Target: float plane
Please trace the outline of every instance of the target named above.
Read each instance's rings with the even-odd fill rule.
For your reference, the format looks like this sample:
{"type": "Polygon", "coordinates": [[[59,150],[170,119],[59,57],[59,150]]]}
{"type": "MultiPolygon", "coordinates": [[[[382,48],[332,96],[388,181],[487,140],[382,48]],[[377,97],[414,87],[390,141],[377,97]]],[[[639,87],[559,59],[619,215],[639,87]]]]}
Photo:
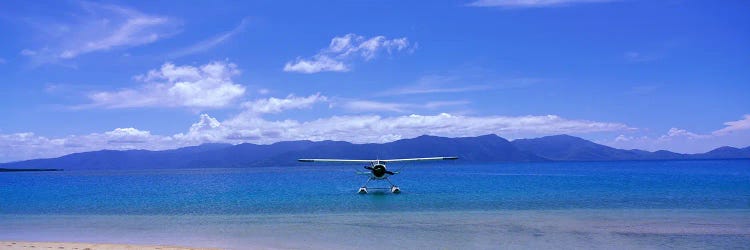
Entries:
{"type": "Polygon", "coordinates": [[[370,170],[365,172],[356,172],[360,175],[366,175],[369,177],[363,186],[359,188],[358,193],[365,194],[368,192],[367,184],[371,181],[387,181],[390,185],[390,191],[393,193],[399,193],[401,192],[398,186],[394,185],[387,177],[400,173],[398,172],[389,171],[386,167],[386,163],[398,162],[421,161],[450,160],[455,160],[459,157],[427,157],[425,158],[406,158],[402,159],[370,160],[344,159],[297,159],[301,162],[318,162],[341,163],[369,163],[369,165],[364,166],[364,169],[370,170]]]}

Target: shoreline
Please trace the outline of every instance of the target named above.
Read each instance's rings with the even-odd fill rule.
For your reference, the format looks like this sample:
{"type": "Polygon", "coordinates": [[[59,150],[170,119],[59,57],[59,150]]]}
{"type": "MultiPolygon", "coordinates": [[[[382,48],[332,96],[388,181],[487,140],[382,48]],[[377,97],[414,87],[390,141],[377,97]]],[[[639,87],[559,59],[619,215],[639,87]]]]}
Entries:
{"type": "Polygon", "coordinates": [[[637,249],[736,248],[750,244],[750,220],[747,209],[706,210],[634,209],[581,209],[577,210],[550,210],[450,211],[434,212],[402,211],[319,214],[235,215],[0,215],[0,249],[4,249],[12,239],[22,243],[90,242],[86,243],[63,243],[85,245],[47,245],[43,247],[10,249],[91,249],[277,249],[328,249],[337,248],[358,249],[367,248],[372,242],[370,238],[361,237],[362,232],[368,232],[390,240],[377,243],[386,248],[468,248],[491,249],[504,248],[527,249],[556,249],[562,245],[570,248],[593,249],[608,246],[637,249]]]}
{"type": "Polygon", "coordinates": [[[177,246],[150,245],[128,244],[96,243],[72,242],[49,242],[27,241],[16,241],[2,240],[0,243],[0,248],[8,250],[37,249],[62,249],[85,250],[136,250],[134,249],[143,250],[216,250],[220,248],[200,248],[177,246]]]}
{"type": "Polygon", "coordinates": [[[64,171],[64,169],[44,168],[32,168],[28,169],[20,168],[0,168],[0,172],[49,172],[60,171],[64,171]]]}

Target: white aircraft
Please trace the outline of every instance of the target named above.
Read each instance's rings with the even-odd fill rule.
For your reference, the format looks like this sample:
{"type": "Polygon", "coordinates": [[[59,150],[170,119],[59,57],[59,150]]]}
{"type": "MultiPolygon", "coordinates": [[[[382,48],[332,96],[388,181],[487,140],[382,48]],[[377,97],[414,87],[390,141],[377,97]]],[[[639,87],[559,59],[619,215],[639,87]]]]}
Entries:
{"type": "Polygon", "coordinates": [[[368,192],[367,185],[370,181],[380,181],[385,180],[391,185],[390,190],[393,193],[400,193],[400,189],[389,180],[388,177],[399,173],[398,171],[394,172],[387,170],[385,163],[397,162],[418,161],[449,160],[455,160],[459,157],[429,157],[425,158],[410,158],[398,159],[376,160],[363,160],[341,159],[297,159],[301,162],[323,162],[346,163],[370,163],[370,166],[364,166],[364,168],[371,171],[365,172],[357,172],[357,174],[364,175],[368,175],[369,177],[367,181],[363,186],[359,188],[358,193],[365,194],[368,192]]]}

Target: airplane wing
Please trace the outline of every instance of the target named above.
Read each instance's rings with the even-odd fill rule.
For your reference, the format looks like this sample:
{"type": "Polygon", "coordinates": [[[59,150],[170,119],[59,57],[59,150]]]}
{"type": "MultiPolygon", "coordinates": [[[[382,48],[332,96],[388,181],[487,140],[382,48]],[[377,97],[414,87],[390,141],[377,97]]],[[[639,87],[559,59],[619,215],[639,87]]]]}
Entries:
{"type": "Polygon", "coordinates": [[[442,160],[455,160],[459,158],[457,157],[428,157],[424,158],[412,158],[396,159],[392,159],[380,160],[378,161],[385,162],[396,162],[415,161],[423,161],[442,160]]]}
{"type": "Polygon", "coordinates": [[[298,159],[298,161],[303,162],[328,162],[349,163],[361,163],[384,162],[395,162],[416,161],[420,161],[443,160],[455,160],[459,157],[428,157],[426,158],[410,158],[396,159],[374,160],[370,160],[348,159],[298,159]]]}
{"type": "Polygon", "coordinates": [[[298,159],[298,161],[303,162],[331,162],[350,163],[371,163],[376,161],[378,160],[363,160],[343,159],[298,159]]]}

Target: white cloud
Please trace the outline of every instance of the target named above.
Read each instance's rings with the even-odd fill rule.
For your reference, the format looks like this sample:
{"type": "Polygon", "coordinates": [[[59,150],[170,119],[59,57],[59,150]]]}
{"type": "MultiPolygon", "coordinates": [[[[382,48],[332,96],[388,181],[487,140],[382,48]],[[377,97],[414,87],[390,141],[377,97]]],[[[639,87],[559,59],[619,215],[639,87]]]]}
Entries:
{"type": "Polygon", "coordinates": [[[478,0],[468,4],[469,6],[484,7],[495,7],[518,8],[529,8],[548,7],[563,6],[582,3],[595,3],[610,2],[614,0],[478,0]]]}
{"type": "Polygon", "coordinates": [[[107,141],[113,143],[143,143],[147,141],[151,135],[149,131],[142,131],[131,127],[129,128],[117,128],[113,131],[105,132],[105,135],[111,138],[107,141]]]}
{"type": "Polygon", "coordinates": [[[750,140],[750,115],[745,115],[743,120],[725,122],[726,127],[712,132],[708,134],[695,133],[684,129],[675,128],[671,128],[663,135],[657,137],[641,136],[632,136],[620,135],[612,141],[607,141],[601,142],[610,146],[629,149],[633,148],[653,151],[664,149],[681,153],[702,153],[723,146],[747,147],[750,140]]]}
{"type": "Polygon", "coordinates": [[[702,135],[693,133],[683,129],[674,128],[670,128],[666,135],[662,136],[662,138],[677,137],[683,137],[691,139],[701,138],[705,138],[709,135],[702,135]]]}
{"type": "Polygon", "coordinates": [[[284,99],[272,97],[265,99],[260,99],[243,103],[242,106],[247,110],[245,111],[254,114],[279,113],[286,110],[293,109],[298,109],[309,108],[315,103],[327,101],[327,97],[321,95],[319,93],[305,97],[297,97],[290,94],[284,99]]]}
{"type": "Polygon", "coordinates": [[[732,121],[730,121],[723,124],[727,126],[726,127],[712,132],[712,134],[717,135],[727,135],[741,131],[748,130],[750,130],[750,114],[746,114],[742,120],[732,121]]]}
{"type": "Polygon", "coordinates": [[[219,45],[223,43],[243,31],[249,22],[247,18],[245,18],[232,30],[218,35],[209,39],[199,42],[189,47],[181,49],[169,55],[174,58],[202,52],[206,51],[219,45]]]}
{"type": "Polygon", "coordinates": [[[450,74],[434,74],[424,75],[418,78],[413,84],[409,84],[401,87],[390,89],[378,93],[379,96],[406,95],[453,93],[457,93],[483,91],[502,89],[522,88],[545,81],[543,79],[523,77],[510,78],[497,75],[490,71],[470,69],[459,72],[450,74]]]}
{"type": "Polygon", "coordinates": [[[349,101],[345,103],[344,107],[350,110],[359,111],[382,111],[397,112],[401,113],[405,112],[408,108],[409,104],[400,103],[380,102],[376,101],[364,100],[358,100],[354,101],[349,101]]]}
{"type": "Polygon", "coordinates": [[[257,116],[237,116],[221,123],[222,133],[228,135],[237,131],[253,131],[257,134],[265,133],[273,136],[259,136],[249,142],[266,143],[288,140],[343,140],[357,143],[376,142],[384,142],[384,138],[408,138],[426,134],[445,136],[473,136],[493,133],[502,135],[531,134],[582,133],[609,131],[620,131],[633,129],[623,124],[565,119],[554,115],[509,117],[503,116],[462,116],[443,113],[438,115],[411,115],[387,117],[371,115],[335,116],[308,121],[286,120],[274,121],[267,120],[257,116]]]}
{"type": "Polygon", "coordinates": [[[187,133],[180,133],[172,136],[175,140],[187,144],[199,144],[205,142],[213,142],[222,141],[221,134],[216,134],[222,129],[221,124],[218,120],[212,117],[207,114],[201,114],[199,121],[191,125],[191,126],[187,133]]]}
{"type": "Polygon", "coordinates": [[[42,157],[56,156],[61,154],[60,149],[64,148],[64,139],[55,139],[55,140],[40,136],[38,136],[33,133],[14,133],[12,134],[0,134],[0,161],[9,161],[42,157]],[[48,149],[56,149],[55,153],[48,149]]]}
{"type": "Polygon", "coordinates": [[[436,101],[428,102],[423,104],[409,103],[385,102],[366,100],[351,100],[344,102],[342,106],[348,110],[361,112],[372,111],[382,111],[402,113],[423,109],[432,109],[450,106],[465,105],[469,103],[468,101],[436,101]]]}
{"type": "Polygon", "coordinates": [[[201,113],[199,122],[192,124],[189,130],[189,132],[197,132],[214,129],[219,127],[221,124],[218,120],[212,117],[211,117],[207,114],[202,114],[201,113]]]}
{"type": "Polygon", "coordinates": [[[169,136],[152,135],[149,131],[144,131],[133,128],[116,128],[114,130],[102,133],[94,133],[86,135],[75,135],[57,138],[50,138],[29,133],[0,134],[0,162],[40,158],[56,157],[72,153],[101,150],[105,149],[116,150],[143,149],[156,150],[160,150],[189,145],[180,143],[179,141],[175,141],[169,136]]]}
{"type": "Polygon", "coordinates": [[[93,103],[87,106],[114,108],[145,107],[186,107],[199,109],[204,108],[218,108],[226,106],[236,99],[244,94],[246,88],[233,82],[232,77],[240,73],[235,64],[217,61],[197,67],[191,66],[177,66],[171,63],[165,63],[159,70],[151,70],[145,75],[134,77],[146,83],[139,89],[127,89],[111,92],[96,92],[89,96],[93,103]]]}
{"type": "MultiPolygon", "coordinates": [[[[581,120],[571,120],[552,115],[536,116],[465,116],[442,113],[437,115],[409,115],[385,117],[374,115],[335,116],[307,121],[289,120],[268,120],[256,114],[251,115],[244,112],[221,122],[207,114],[201,114],[199,121],[191,125],[187,132],[170,135],[154,135],[149,132],[132,128],[119,128],[103,133],[55,138],[49,138],[28,133],[0,135],[0,161],[17,160],[44,157],[54,157],[71,153],[107,149],[141,149],[160,150],[200,144],[207,142],[221,142],[236,143],[247,142],[265,144],[281,141],[298,140],[335,140],[348,141],[356,143],[387,142],[404,138],[410,138],[425,134],[450,137],[475,136],[487,134],[498,134],[502,136],[531,135],[543,135],[565,133],[577,134],[598,132],[627,131],[633,129],[624,124],[581,120]]],[[[268,106],[259,110],[270,112],[295,108],[307,108],[312,103],[319,102],[324,98],[316,94],[308,97],[290,97],[277,100],[297,100],[300,104],[290,104],[284,101],[277,102],[257,101],[250,103],[260,103],[268,106]]]]}
{"type": "MultiPolygon", "coordinates": [[[[373,59],[380,53],[384,51],[390,54],[396,51],[410,50],[410,44],[407,38],[388,39],[384,36],[376,36],[369,39],[359,35],[353,34],[348,34],[343,36],[333,38],[327,48],[323,49],[309,59],[299,57],[293,61],[287,62],[283,68],[286,72],[309,73],[307,74],[327,71],[338,72],[342,72],[349,71],[351,62],[357,59],[368,61],[373,59]]],[[[415,48],[411,46],[411,51],[415,48]]]]}
{"type": "Polygon", "coordinates": [[[615,142],[625,142],[633,140],[633,137],[629,137],[621,134],[622,135],[620,135],[615,138],[615,142]]]}
{"type": "Polygon", "coordinates": [[[179,25],[176,21],[167,17],[146,14],[133,9],[120,6],[87,2],[80,2],[81,10],[70,15],[70,19],[65,22],[35,22],[34,26],[46,46],[37,50],[26,49],[22,50],[21,54],[32,58],[36,64],[53,62],[63,59],[70,59],[85,54],[100,51],[138,46],[155,42],[176,33],[175,28],[179,25]]]}
{"type": "Polygon", "coordinates": [[[741,120],[725,122],[725,127],[714,131],[709,134],[697,134],[683,129],[671,128],[666,134],[660,138],[678,137],[682,137],[690,139],[708,139],[727,136],[728,137],[736,134],[740,134],[744,132],[750,132],[750,114],[745,114],[741,120]]]}
{"type": "Polygon", "coordinates": [[[393,138],[410,138],[425,134],[454,137],[461,136],[474,136],[488,134],[513,135],[526,134],[587,133],[595,132],[632,130],[627,125],[616,123],[597,122],[581,120],[569,120],[554,115],[509,117],[505,116],[469,116],[453,115],[444,113],[437,115],[412,115],[385,117],[373,115],[335,116],[308,121],[285,120],[277,121],[272,121],[255,116],[238,116],[222,122],[220,131],[215,130],[210,132],[218,139],[217,133],[224,134],[225,140],[231,135],[238,132],[255,135],[249,142],[260,143],[269,143],[290,140],[340,140],[358,143],[379,142],[389,141],[393,138]]]}
{"type": "Polygon", "coordinates": [[[324,55],[315,55],[312,59],[308,60],[308,59],[297,58],[294,62],[287,62],[284,67],[284,71],[289,72],[307,73],[307,74],[327,71],[338,72],[344,72],[349,71],[349,67],[342,62],[324,55]]]}
{"type": "Polygon", "coordinates": [[[316,94],[306,97],[266,98],[245,103],[245,111],[223,121],[202,113],[199,120],[188,128],[186,132],[170,135],[155,135],[147,131],[129,127],[116,129],[102,133],[51,138],[28,133],[0,134],[0,162],[45,157],[55,157],[70,153],[109,149],[138,149],[161,150],[213,142],[239,143],[246,142],[263,144],[294,140],[337,140],[358,143],[382,143],[426,134],[451,137],[475,136],[487,134],[496,134],[509,138],[529,137],[556,134],[619,133],[615,139],[600,143],[619,148],[634,148],[654,151],[664,149],[684,153],[700,153],[722,146],[747,147],[750,140],[750,129],[747,125],[748,114],[742,120],[726,122],[726,127],[709,134],[694,133],[684,129],[672,128],[662,136],[654,137],[631,134],[640,131],[621,123],[566,119],[555,115],[525,116],[473,116],[442,113],[435,115],[401,115],[397,116],[355,115],[334,116],[305,121],[288,119],[274,120],[264,118],[262,114],[277,113],[285,110],[311,108],[315,103],[326,102],[325,96],[316,94]]]}

